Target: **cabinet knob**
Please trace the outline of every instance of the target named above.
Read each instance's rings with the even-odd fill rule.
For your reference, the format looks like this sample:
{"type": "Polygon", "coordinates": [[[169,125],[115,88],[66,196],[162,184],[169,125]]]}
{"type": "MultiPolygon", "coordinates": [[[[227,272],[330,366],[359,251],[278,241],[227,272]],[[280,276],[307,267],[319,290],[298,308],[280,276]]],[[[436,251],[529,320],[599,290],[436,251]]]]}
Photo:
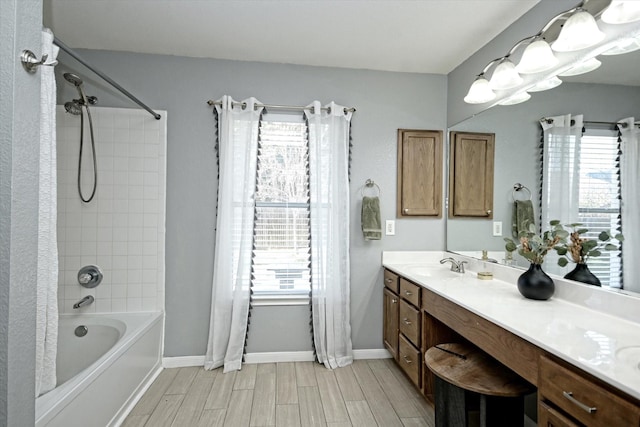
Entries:
{"type": "Polygon", "coordinates": [[[391,300],[393,304],[396,304],[397,303],[397,299],[394,298],[391,300]]]}
{"type": "Polygon", "coordinates": [[[405,291],[405,295],[407,296],[411,296],[412,294],[413,293],[409,291],[405,291]]]}
{"type": "Polygon", "coordinates": [[[408,364],[411,364],[412,362],[412,360],[408,358],[406,357],[408,356],[403,356],[404,361],[408,364]]]}
{"type": "Polygon", "coordinates": [[[402,211],[406,214],[410,213],[409,212],[409,209],[407,208],[406,208],[402,211]]]}
{"type": "Polygon", "coordinates": [[[387,283],[391,283],[392,281],[392,279],[390,278],[386,278],[385,281],[387,283]]]}
{"type": "Polygon", "coordinates": [[[492,210],[490,209],[486,211],[487,215],[488,216],[492,214],[492,210]]]}
{"type": "Polygon", "coordinates": [[[406,318],[404,318],[403,321],[404,324],[406,325],[410,325],[413,323],[406,318]]]}

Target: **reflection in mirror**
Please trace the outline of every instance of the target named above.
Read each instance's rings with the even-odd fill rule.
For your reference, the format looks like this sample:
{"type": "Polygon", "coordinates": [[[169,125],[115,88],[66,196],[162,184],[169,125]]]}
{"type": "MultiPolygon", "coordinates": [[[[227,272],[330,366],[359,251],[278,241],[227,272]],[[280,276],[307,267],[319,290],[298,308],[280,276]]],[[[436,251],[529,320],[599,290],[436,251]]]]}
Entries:
{"type": "MultiPolygon", "coordinates": [[[[598,71],[580,76],[563,78],[563,84],[549,91],[533,93],[531,99],[523,104],[493,107],[452,127],[451,131],[495,133],[494,219],[490,220],[473,218],[448,218],[447,223],[447,250],[480,258],[482,249],[489,251],[489,258],[505,263],[504,237],[511,236],[514,199],[513,190],[517,182],[531,191],[535,218],[538,226],[541,218],[540,204],[541,174],[540,155],[542,132],[539,122],[541,118],[570,114],[583,116],[585,122],[615,122],[628,117],[640,118],[640,73],[636,72],[640,64],[640,51],[624,55],[600,57],[603,64],[598,71]],[[502,223],[502,236],[494,232],[501,227],[497,223],[502,223]]],[[[567,270],[556,270],[557,262],[550,259],[544,262],[543,269],[563,276],[567,270]]],[[[528,263],[516,254],[513,261],[517,266],[527,267],[528,263]]],[[[624,289],[640,292],[640,288],[634,290],[633,283],[624,283],[624,289]]]]}

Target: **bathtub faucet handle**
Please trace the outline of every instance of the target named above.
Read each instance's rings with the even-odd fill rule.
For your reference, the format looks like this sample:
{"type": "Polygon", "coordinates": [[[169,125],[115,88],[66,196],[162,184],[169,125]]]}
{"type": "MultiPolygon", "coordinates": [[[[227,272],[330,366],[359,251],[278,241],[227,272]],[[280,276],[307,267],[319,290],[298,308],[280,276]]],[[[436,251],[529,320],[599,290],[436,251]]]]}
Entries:
{"type": "Polygon", "coordinates": [[[78,280],[80,284],[87,284],[93,279],[93,275],[90,273],[83,273],[78,276],[78,280]]]}

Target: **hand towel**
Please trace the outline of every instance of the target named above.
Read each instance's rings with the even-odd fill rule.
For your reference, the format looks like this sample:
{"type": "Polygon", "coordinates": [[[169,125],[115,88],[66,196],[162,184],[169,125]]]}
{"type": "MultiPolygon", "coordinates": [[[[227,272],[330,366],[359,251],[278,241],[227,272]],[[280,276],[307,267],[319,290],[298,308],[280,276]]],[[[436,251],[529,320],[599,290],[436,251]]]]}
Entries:
{"type": "Polygon", "coordinates": [[[371,197],[365,196],[362,200],[361,225],[365,240],[380,240],[382,235],[379,199],[378,197],[371,197]]]}
{"type": "Polygon", "coordinates": [[[512,222],[512,234],[515,239],[519,239],[519,233],[523,231],[529,231],[530,224],[535,224],[533,205],[531,200],[516,200],[513,207],[512,222]]]}

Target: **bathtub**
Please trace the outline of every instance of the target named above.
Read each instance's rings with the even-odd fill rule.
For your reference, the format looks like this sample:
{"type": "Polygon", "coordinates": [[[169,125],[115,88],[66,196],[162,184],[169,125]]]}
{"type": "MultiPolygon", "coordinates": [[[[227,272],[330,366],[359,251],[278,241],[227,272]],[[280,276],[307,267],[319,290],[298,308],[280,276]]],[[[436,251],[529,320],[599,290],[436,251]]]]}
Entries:
{"type": "Polygon", "coordinates": [[[36,399],[36,427],[47,426],[53,427],[94,426],[98,427],[119,425],[135,402],[161,370],[162,313],[144,313],[82,314],[61,315],[59,321],[57,367],[58,382],[56,388],[36,399]],[[82,332],[86,326],[86,335],[77,338],[75,331],[82,332]]]}

